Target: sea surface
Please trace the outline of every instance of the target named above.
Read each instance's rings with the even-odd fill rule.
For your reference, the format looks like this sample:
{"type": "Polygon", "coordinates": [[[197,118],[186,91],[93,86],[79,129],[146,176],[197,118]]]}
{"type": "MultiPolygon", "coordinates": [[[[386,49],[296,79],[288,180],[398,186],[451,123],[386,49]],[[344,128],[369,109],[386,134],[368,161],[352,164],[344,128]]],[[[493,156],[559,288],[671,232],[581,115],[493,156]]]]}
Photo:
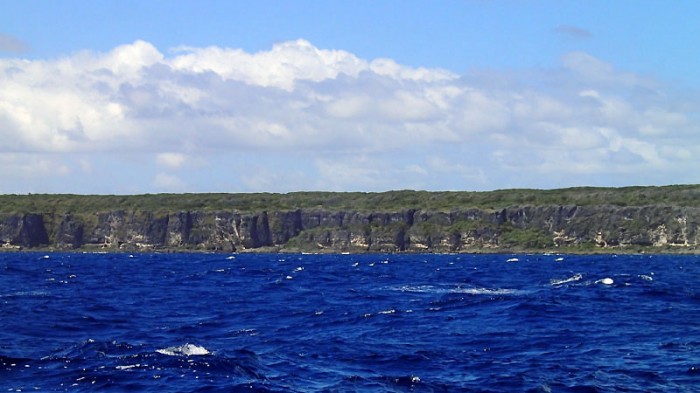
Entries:
{"type": "Polygon", "coordinates": [[[430,255],[154,254],[0,253],[0,391],[279,392],[700,392],[700,257],[660,255],[430,255]]]}

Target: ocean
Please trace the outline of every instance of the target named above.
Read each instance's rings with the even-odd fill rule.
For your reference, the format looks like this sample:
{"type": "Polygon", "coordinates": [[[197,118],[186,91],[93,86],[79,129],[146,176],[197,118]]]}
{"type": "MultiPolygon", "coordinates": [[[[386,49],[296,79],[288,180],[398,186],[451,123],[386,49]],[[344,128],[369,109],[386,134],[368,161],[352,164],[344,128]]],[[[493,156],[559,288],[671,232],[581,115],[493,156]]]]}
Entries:
{"type": "Polygon", "coordinates": [[[217,254],[35,253],[0,253],[0,392],[43,391],[246,392],[700,392],[700,257],[687,255],[431,255],[409,254],[313,255],[291,254],[217,254]]]}

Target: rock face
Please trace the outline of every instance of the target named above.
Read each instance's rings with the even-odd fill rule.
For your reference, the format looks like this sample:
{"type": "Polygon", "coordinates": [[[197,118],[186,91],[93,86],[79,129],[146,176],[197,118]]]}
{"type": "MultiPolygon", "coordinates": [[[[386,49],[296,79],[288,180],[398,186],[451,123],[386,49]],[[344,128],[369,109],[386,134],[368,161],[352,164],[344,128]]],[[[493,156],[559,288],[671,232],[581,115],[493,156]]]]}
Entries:
{"type": "Polygon", "coordinates": [[[361,252],[476,252],[486,250],[503,250],[610,249],[694,249],[700,244],[700,208],[660,206],[625,207],[607,206],[548,205],[544,206],[514,206],[499,210],[469,209],[446,211],[429,211],[412,209],[390,212],[333,211],[321,209],[303,209],[284,211],[261,211],[256,213],[187,211],[164,213],[119,210],[93,214],[0,214],[0,246],[7,249],[26,248],[133,250],[198,250],[231,252],[256,251],[361,252]]]}
{"type": "Polygon", "coordinates": [[[5,248],[15,248],[18,246],[31,247],[35,247],[48,244],[49,240],[42,215],[34,214],[27,214],[20,216],[13,215],[4,217],[0,217],[0,238],[5,248]]]}

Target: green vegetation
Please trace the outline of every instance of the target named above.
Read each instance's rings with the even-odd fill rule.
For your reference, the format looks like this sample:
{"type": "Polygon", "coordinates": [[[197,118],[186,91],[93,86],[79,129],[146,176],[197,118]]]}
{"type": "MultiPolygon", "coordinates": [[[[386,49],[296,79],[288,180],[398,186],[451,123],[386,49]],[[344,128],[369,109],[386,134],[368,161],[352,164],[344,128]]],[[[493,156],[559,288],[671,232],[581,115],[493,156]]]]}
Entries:
{"type": "Polygon", "coordinates": [[[502,246],[512,249],[516,248],[531,249],[546,249],[554,247],[554,243],[551,237],[536,229],[522,229],[513,227],[505,223],[501,228],[502,233],[501,234],[500,241],[502,246]]]}
{"type": "Polygon", "coordinates": [[[591,205],[642,206],[652,205],[700,207],[700,185],[673,185],[675,186],[607,188],[584,187],[548,190],[520,189],[501,190],[485,192],[434,192],[405,190],[374,193],[295,192],[286,194],[256,193],[225,194],[221,193],[187,194],[105,195],[40,194],[20,195],[0,195],[0,213],[30,213],[54,214],[75,213],[95,213],[119,210],[130,211],[149,211],[155,214],[182,211],[231,211],[250,212],[266,210],[286,210],[322,208],[327,210],[382,211],[395,211],[407,209],[417,209],[437,211],[472,208],[499,210],[507,206],[528,205],[568,205],[587,206],[591,205]]]}
{"type": "Polygon", "coordinates": [[[233,194],[67,195],[0,195],[0,249],[48,247],[59,249],[188,250],[251,251],[374,252],[483,252],[540,250],[562,252],[598,252],[602,250],[625,250],[632,252],[694,252],[700,243],[700,185],[680,185],[660,187],[594,188],[588,187],[548,190],[515,189],[486,192],[433,192],[404,190],[376,193],[344,193],[316,192],[233,194]]]}

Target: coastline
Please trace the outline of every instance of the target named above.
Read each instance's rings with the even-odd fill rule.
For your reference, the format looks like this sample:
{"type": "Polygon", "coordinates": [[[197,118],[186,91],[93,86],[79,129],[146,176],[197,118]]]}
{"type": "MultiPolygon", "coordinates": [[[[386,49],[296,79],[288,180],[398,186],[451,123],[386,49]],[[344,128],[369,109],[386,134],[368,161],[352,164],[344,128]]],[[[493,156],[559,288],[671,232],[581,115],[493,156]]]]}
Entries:
{"type": "Polygon", "coordinates": [[[647,247],[622,247],[588,248],[574,247],[568,248],[524,249],[520,248],[506,249],[500,249],[488,248],[463,250],[455,252],[405,251],[344,251],[327,249],[313,250],[314,251],[273,247],[264,247],[233,251],[180,248],[127,249],[99,248],[91,247],[68,249],[61,249],[53,247],[19,248],[8,249],[0,247],[0,254],[19,253],[86,253],[109,254],[199,254],[239,255],[252,254],[284,254],[337,255],[470,255],[700,255],[700,249],[693,247],[684,247],[672,246],[658,247],[651,246],[647,247]]]}
{"type": "Polygon", "coordinates": [[[166,194],[121,196],[79,195],[0,195],[0,250],[178,252],[370,253],[416,253],[439,254],[462,253],[569,253],[573,254],[630,253],[693,254],[700,252],[700,185],[683,186],[610,188],[578,188],[555,190],[502,190],[487,192],[430,192],[405,190],[379,193],[344,193],[310,192],[283,194],[166,194]]]}

